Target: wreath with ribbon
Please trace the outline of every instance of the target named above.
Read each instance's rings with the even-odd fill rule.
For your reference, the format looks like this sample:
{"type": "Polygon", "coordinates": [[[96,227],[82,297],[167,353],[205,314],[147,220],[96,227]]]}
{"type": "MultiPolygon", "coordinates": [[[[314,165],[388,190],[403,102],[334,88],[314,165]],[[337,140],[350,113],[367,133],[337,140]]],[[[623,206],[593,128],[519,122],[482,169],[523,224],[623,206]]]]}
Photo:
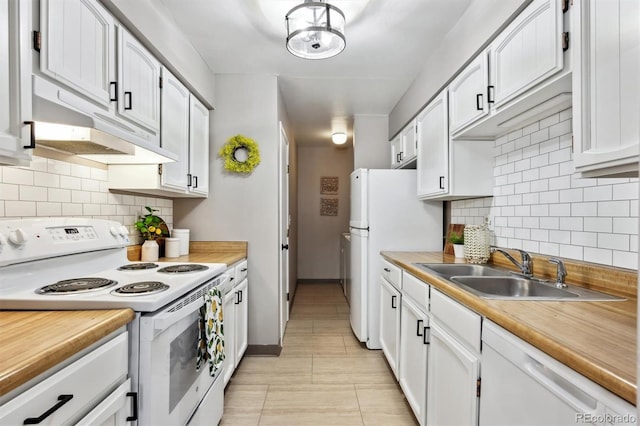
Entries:
{"type": "Polygon", "coordinates": [[[224,158],[224,168],[232,172],[243,173],[250,174],[256,166],[260,164],[260,156],[258,144],[252,139],[239,134],[229,138],[219,151],[219,155],[224,158]]]}

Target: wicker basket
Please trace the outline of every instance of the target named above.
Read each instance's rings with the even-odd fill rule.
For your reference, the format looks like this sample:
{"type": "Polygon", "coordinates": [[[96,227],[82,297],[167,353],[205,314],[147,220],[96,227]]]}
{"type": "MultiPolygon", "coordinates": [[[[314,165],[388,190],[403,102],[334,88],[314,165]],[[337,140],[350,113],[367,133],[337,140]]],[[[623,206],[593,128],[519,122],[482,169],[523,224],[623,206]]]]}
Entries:
{"type": "Polygon", "coordinates": [[[470,263],[481,264],[488,262],[490,255],[490,235],[488,226],[484,224],[482,225],[466,225],[464,229],[464,246],[465,260],[470,263]]]}

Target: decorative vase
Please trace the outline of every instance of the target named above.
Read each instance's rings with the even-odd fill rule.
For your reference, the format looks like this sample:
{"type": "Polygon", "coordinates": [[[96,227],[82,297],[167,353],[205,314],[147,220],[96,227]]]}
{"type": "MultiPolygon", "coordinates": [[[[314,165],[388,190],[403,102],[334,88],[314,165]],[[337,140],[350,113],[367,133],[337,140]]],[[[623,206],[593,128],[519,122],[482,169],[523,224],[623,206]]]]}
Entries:
{"type": "Polygon", "coordinates": [[[141,252],[141,261],[148,262],[153,262],[158,261],[159,257],[159,247],[158,243],[154,240],[145,240],[142,245],[141,252]]]}
{"type": "Polygon", "coordinates": [[[464,258],[464,248],[465,248],[464,244],[453,244],[454,256],[457,258],[464,258]]]}

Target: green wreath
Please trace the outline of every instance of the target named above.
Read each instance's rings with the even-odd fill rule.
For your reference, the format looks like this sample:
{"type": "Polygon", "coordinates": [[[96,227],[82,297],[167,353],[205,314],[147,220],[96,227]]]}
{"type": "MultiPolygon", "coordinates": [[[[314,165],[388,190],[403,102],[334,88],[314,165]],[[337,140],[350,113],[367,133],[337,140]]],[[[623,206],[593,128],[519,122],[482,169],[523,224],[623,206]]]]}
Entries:
{"type": "Polygon", "coordinates": [[[258,145],[253,139],[238,134],[228,139],[219,152],[220,157],[224,157],[224,168],[229,171],[241,173],[251,173],[256,166],[260,164],[260,157],[258,145]],[[246,155],[246,159],[242,158],[246,155]]]}

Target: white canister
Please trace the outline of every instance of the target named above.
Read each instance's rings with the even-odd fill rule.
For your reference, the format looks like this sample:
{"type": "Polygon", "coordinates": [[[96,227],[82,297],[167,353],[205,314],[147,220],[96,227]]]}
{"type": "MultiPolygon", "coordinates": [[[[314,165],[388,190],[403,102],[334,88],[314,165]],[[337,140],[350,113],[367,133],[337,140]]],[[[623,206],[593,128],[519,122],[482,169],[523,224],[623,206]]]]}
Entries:
{"type": "Polygon", "coordinates": [[[180,239],[180,250],[179,255],[189,255],[189,251],[190,229],[174,229],[172,232],[172,237],[180,239]]]}
{"type": "Polygon", "coordinates": [[[180,256],[180,239],[174,237],[172,238],[165,238],[165,257],[170,258],[175,258],[180,256]]]}

